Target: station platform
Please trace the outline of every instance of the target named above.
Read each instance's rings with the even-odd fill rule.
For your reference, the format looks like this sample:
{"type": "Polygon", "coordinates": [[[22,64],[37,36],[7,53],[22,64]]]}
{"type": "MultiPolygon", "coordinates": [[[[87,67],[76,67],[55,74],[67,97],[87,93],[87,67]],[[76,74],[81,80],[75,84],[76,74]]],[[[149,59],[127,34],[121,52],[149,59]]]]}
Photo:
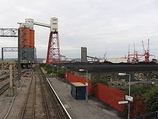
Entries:
{"type": "Polygon", "coordinates": [[[107,106],[100,101],[95,98],[88,98],[88,101],[84,100],[76,100],[71,94],[71,85],[64,82],[58,79],[54,78],[47,77],[51,83],[60,99],[63,104],[72,118],[73,119],[124,119],[120,117],[119,116],[118,112],[112,109],[108,109],[107,106]]]}

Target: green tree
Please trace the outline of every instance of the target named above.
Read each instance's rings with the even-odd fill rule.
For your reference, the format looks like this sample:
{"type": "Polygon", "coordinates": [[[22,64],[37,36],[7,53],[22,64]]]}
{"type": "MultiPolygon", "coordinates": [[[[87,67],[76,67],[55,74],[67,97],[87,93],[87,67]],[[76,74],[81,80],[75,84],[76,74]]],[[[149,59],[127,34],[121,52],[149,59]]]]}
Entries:
{"type": "Polygon", "coordinates": [[[158,111],[158,86],[156,87],[154,87],[149,90],[145,91],[147,92],[143,94],[143,98],[145,99],[146,103],[146,108],[148,112],[158,111]]]}
{"type": "MultiPolygon", "coordinates": [[[[142,86],[132,85],[131,88],[131,95],[141,95],[142,96],[145,92],[146,94],[146,91],[151,89],[153,86],[151,85],[142,86]]],[[[126,88],[125,91],[126,94],[128,94],[128,88],[126,88]]]]}

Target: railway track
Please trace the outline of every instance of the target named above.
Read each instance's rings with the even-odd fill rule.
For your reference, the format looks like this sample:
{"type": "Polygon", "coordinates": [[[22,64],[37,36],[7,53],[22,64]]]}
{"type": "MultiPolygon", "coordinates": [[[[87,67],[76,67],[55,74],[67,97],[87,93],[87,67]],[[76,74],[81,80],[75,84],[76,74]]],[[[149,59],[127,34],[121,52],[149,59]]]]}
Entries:
{"type": "MultiPolygon", "coordinates": [[[[0,95],[2,95],[9,87],[9,82],[7,83],[2,86],[1,85],[0,91],[0,95]]],[[[17,75],[13,81],[15,81],[13,82],[17,81],[18,76],[17,75]]],[[[24,74],[24,72],[21,73],[24,74]]],[[[8,80],[7,78],[6,80],[8,80]]]]}
{"type": "Polygon", "coordinates": [[[2,95],[9,87],[9,83],[8,83],[4,85],[3,85],[1,89],[0,90],[0,95],[2,95]]]}
{"type": "Polygon", "coordinates": [[[64,110],[59,102],[59,101],[54,92],[54,89],[53,91],[50,85],[52,85],[48,83],[44,75],[43,76],[43,72],[40,76],[42,80],[41,81],[41,87],[43,94],[44,103],[46,108],[46,112],[48,113],[48,119],[53,119],[51,118],[56,119],[68,119],[68,117],[64,110]],[[46,93],[49,92],[51,93],[46,93]]]}
{"type": "Polygon", "coordinates": [[[30,83],[27,94],[25,97],[25,101],[23,104],[23,106],[20,113],[20,119],[70,119],[70,117],[63,107],[58,99],[55,94],[54,91],[46,79],[45,76],[40,69],[36,69],[36,71],[31,71],[29,72],[30,78],[30,83]]]}
{"type": "Polygon", "coordinates": [[[21,116],[20,119],[35,119],[35,99],[36,95],[35,97],[36,93],[36,76],[32,73],[35,73],[30,71],[29,74],[30,72],[31,78],[31,79],[27,95],[26,96],[26,97],[23,108],[21,112],[21,116]]]}

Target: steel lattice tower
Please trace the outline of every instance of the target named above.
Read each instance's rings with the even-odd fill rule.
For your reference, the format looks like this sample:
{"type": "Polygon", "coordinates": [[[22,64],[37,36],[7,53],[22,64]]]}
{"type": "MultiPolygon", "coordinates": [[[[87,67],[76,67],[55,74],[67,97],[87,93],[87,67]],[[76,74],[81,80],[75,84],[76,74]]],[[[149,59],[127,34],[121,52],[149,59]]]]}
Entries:
{"type": "Polygon", "coordinates": [[[60,62],[60,52],[59,41],[58,32],[56,31],[52,32],[50,32],[49,40],[48,47],[47,55],[46,64],[59,64],[60,62]]]}

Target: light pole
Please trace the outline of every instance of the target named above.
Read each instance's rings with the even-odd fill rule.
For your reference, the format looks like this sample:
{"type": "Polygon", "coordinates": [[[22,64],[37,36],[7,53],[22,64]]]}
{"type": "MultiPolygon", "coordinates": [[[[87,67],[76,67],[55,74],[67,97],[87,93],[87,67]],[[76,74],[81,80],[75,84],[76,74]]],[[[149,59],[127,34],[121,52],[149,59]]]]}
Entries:
{"type": "Polygon", "coordinates": [[[64,68],[65,68],[66,72],[65,70],[66,76],[65,74],[66,79],[65,77],[66,81],[66,88],[68,83],[67,78],[67,67],[63,66],[61,67],[64,68]]]}
{"type": "Polygon", "coordinates": [[[131,75],[130,74],[126,74],[126,73],[120,73],[118,74],[119,76],[125,76],[125,75],[128,75],[129,78],[129,81],[128,81],[128,96],[126,96],[127,97],[126,100],[128,100],[128,119],[130,119],[130,104],[133,101],[133,98],[131,97],[131,85],[130,85],[130,82],[131,82],[131,75]],[[128,98],[128,99],[127,99],[128,98]],[[129,98],[130,98],[130,99],[129,98]],[[132,98],[132,99],[131,98],[132,98]]]}
{"type": "Polygon", "coordinates": [[[85,93],[86,102],[88,102],[88,70],[83,69],[79,69],[80,73],[81,72],[85,71],[86,73],[86,84],[85,82],[86,88],[86,95],[85,93]]]}

